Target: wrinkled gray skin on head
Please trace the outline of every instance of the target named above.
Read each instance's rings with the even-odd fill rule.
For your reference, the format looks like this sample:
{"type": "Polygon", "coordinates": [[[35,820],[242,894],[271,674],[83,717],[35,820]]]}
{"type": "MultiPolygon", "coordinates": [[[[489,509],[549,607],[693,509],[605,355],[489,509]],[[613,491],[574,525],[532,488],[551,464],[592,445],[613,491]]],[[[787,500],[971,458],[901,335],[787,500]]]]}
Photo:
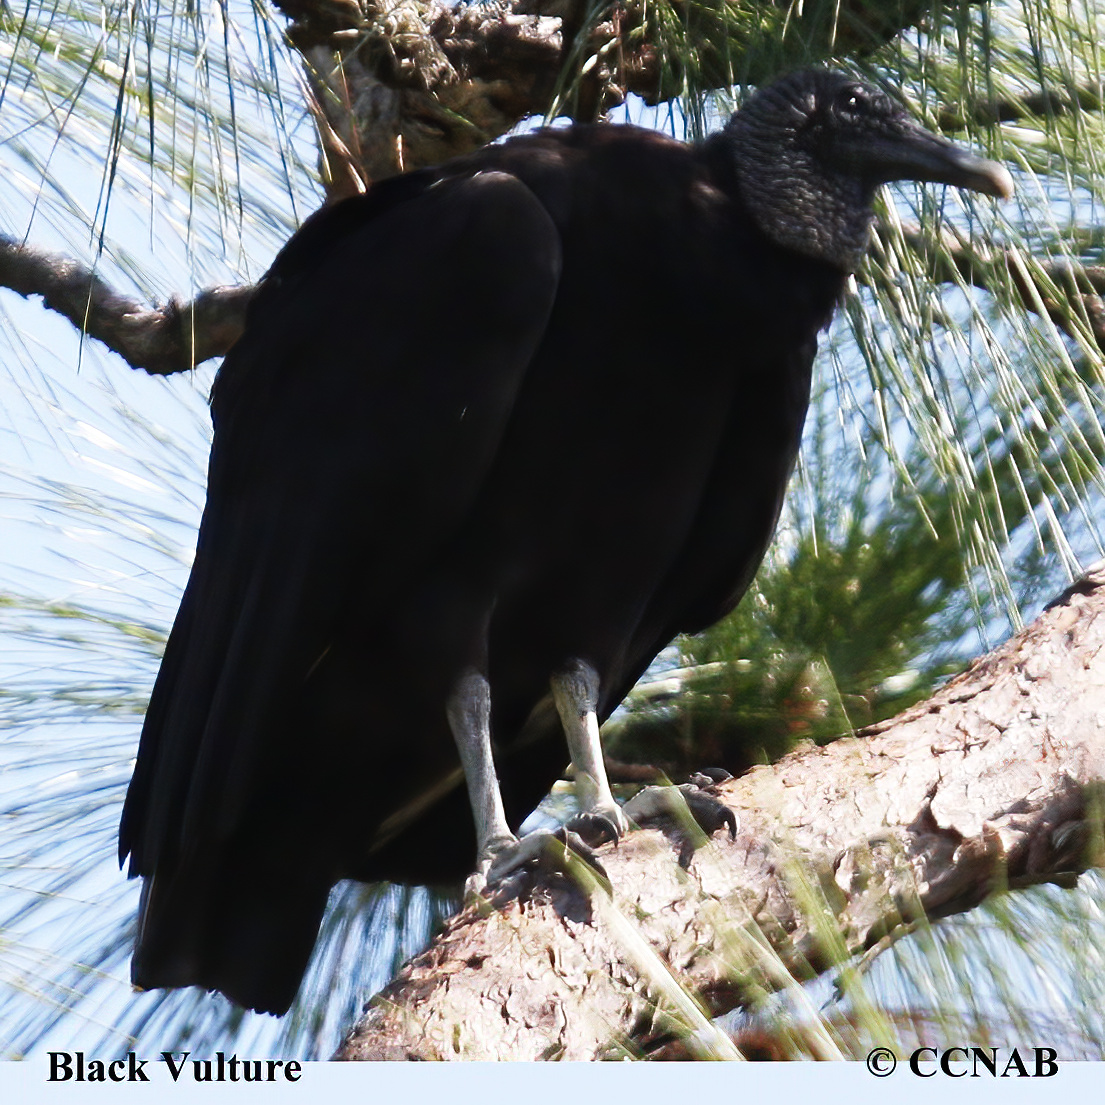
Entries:
{"type": "Polygon", "coordinates": [[[873,218],[872,200],[879,185],[895,180],[935,181],[1008,198],[1013,183],[1005,167],[960,149],[920,127],[887,95],[851,78],[826,70],[803,70],[757,91],[731,120],[724,133],[732,139],[742,197],[759,226],[776,243],[854,272],[865,251],[873,218]]]}

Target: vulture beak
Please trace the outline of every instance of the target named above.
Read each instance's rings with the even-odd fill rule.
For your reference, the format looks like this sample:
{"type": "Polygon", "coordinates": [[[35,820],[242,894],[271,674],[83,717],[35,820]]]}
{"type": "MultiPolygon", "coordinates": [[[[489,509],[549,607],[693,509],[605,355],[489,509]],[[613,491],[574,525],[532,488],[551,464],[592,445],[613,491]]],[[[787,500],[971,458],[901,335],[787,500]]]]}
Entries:
{"type": "Polygon", "coordinates": [[[909,121],[889,133],[873,135],[849,149],[849,156],[861,162],[865,177],[877,184],[900,180],[942,183],[1005,199],[1011,198],[1014,190],[1012,176],[1002,164],[978,156],[938,137],[909,121]]]}

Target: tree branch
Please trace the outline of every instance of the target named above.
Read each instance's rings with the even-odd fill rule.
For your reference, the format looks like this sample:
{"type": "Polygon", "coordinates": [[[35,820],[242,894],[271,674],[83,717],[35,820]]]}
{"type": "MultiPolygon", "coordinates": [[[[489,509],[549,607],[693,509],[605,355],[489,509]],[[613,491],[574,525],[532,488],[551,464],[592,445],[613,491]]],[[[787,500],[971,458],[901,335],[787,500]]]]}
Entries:
{"type": "Polygon", "coordinates": [[[453,5],[441,0],[275,0],[290,21],[289,38],[303,54],[316,99],[342,147],[357,153],[369,180],[473,151],[507,132],[526,116],[546,114],[552,108],[584,122],[616,106],[631,92],[654,104],[682,93],[692,67],[695,88],[727,88],[741,80],[755,84],[800,63],[869,53],[907,28],[923,23],[935,8],[931,0],[814,0],[797,6],[772,0],[742,5],[738,20],[724,4],[669,0],[659,6],[639,0],[614,0],[596,9],[585,0],[537,0],[453,5]],[[556,97],[571,85],[574,95],[556,97]]]}
{"type": "Polygon", "coordinates": [[[671,845],[657,831],[643,830],[599,852],[615,891],[613,906],[598,895],[591,903],[569,882],[484,917],[468,908],[376,998],[339,1052],[338,1058],[593,1059],[626,1050],[649,1053],[685,1018],[663,997],[657,961],[713,1016],[728,1011],[757,991],[823,971],[921,918],[963,911],[1013,883],[1062,880],[1099,858],[1100,811],[1095,797],[1105,779],[1105,565],[1099,565],[1021,633],[976,663],[929,699],[895,718],[825,747],[804,750],[724,785],[724,798],[744,822],[735,842],[716,838],[698,851],[685,872],[673,861],[671,845]]]}
{"type": "MultiPolygon", "coordinates": [[[[902,227],[902,239],[931,267],[933,279],[941,283],[955,282],[958,278],[973,286],[993,292],[998,284],[1011,282],[1020,296],[1023,306],[1035,313],[1045,315],[1065,332],[1076,338],[1086,333],[1105,351],[1105,265],[1084,266],[1062,259],[1040,259],[1019,251],[965,238],[951,229],[942,229],[936,237],[915,227],[902,227]]],[[[885,255],[885,243],[890,233],[885,226],[880,226],[874,247],[885,255]]]]}
{"type": "Polygon", "coordinates": [[[68,258],[36,251],[0,234],[0,286],[11,288],[23,297],[41,296],[46,306],[67,318],[78,330],[102,342],[133,366],[154,374],[164,375],[186,370],[210,358],[224,354],[240,335],[253,287],[218,287],[201,292],[191,304],[170,303],[152,309],[117,293],[90,269],[68,258]]]}
{"type": "Polygon", "coordinates": [[[1026,119],[1073,114],[1079,111],[1101,111],[1105,100],[1105,82],[1095,80],[1072,86],[1063,91],[1044,89],[1019,96],[977,100],[957,108],[945,108],[939,113],[938,124],[941,130],[953,131],[966,129],[968,122],[983,126],[992,126],[999,123],[1016,122],[1026,119]]]}

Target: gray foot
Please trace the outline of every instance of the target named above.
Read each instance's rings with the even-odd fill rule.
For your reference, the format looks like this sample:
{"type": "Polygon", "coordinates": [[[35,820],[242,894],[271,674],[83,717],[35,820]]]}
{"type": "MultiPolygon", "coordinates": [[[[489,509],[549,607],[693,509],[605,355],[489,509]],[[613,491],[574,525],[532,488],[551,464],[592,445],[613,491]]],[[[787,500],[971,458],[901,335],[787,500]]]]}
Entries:
{"type": "Polygon", "coordinates": [[[710,786],[700,786],[693,782],[677,786],[656,786],[646,787],[626,803],[624,809],[627,816],[640,826],[659,828],[679,846],[679,862],[684,868],[688,865],[696,847],[720,828],[728,827],[730,839],[735,839],[739,823],[734,811],[715,796],[713,780],[705,776],[701,776],[710,786]]]}
{"type": "Polygon", "coordinates": [[[484,894],[490,880],[490,872],[520,847],[520,841],[512,834],[505,834],[492,839],[484,846],[477,858],[476,869],[466,880],[464,893],[466,901],[470,901],[484,894]]]}
{"type": "Polygon", "coordinates": [[[483,873],[478,870],[466,883],[466,896],[470,898],[478,893],[498,905],[527,894],[539,880],[553,876],[573,876],[573,868],[581,861],[608,886],[608,876],[588,845],[575,833],[564,827],[554,831],[537,830],[498,849],[492,861],[483,873]]]}

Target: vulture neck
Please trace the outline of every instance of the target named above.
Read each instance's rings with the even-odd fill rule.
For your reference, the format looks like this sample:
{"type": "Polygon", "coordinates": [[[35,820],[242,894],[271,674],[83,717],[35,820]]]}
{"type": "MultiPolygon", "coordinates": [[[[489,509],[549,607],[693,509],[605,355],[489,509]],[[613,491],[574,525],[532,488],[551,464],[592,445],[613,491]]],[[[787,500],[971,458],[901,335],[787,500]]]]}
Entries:
{"type": "Polygon", "coordinates": [[[874,214],[872,206],[873,190],[860,179],[831,172],[791,141],[782,141],[779,131],[761,129],[738,113],[714,140],[725,147],[734,170],[740,197],[754,221],[765,235],[777,245],[830,264],[848,275],[857,269],[867,249],[874,214]]]}

